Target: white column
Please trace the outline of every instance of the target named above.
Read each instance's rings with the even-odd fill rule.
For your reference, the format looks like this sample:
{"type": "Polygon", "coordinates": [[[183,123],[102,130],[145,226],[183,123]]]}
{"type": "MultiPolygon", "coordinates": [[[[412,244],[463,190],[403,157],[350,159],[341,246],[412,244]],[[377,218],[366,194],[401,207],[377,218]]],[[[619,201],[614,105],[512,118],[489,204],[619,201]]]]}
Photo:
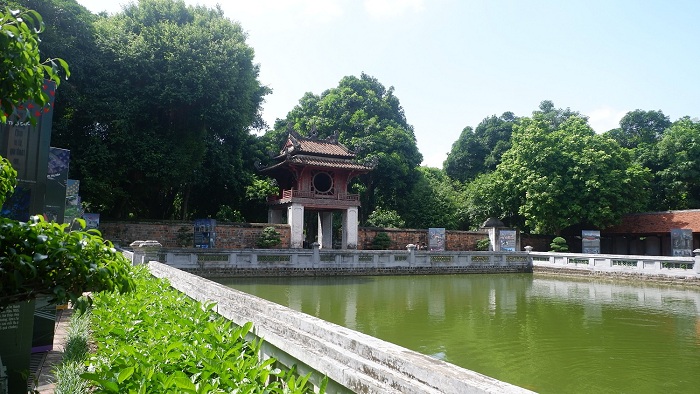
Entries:
{"type": "Polygon", "coordinates": [[[318,238],[317,238],[321,248],[332,249],[332,212],[319,212],[318,215],[318,238]]]}
{"type": "Polygon", "coordinates": [[[344,249],[357,249],[358,237],[358,207],[352,207],[343,212],[343,235],[342,244],[344,249]]]}
{"type": "Polygon", "coordinates": [[[304,238],[303,234],[304,216],[304,206],[299,204],[292,204],[288,207],[287,220],[291,230],[290,239],[290,248],[303,248],[303,242],[304,238]]]}

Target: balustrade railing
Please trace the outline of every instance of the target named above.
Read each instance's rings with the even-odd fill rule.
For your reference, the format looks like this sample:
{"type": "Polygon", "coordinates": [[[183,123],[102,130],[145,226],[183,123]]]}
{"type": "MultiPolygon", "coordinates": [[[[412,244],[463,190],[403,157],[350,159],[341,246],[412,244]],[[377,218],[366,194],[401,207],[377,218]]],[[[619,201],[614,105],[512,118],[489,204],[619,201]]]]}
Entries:
{"type": "Polygon", "coordinates": [[[268,196],[268,202],[284,201],[288,201],[295,198],[327,199],[331,200],[350,201],[359,201],[359,194],[344,193],[326,194],[315,193],[314,191],[309,191],[293,189],[286,189],[281,191],[281,194],[277,196],[268,196]]]}
{"type": "Polygon", "coordinates": [[[540,252],[529,252],[534,267],[564,268],[568,269],[607,272],[617,272],[636,273],[652,275],[683,276],[700,276],[700,264],[697,257],[654,256],[638,255],[614,255],[592,254],[564,253],[540,252]]]}

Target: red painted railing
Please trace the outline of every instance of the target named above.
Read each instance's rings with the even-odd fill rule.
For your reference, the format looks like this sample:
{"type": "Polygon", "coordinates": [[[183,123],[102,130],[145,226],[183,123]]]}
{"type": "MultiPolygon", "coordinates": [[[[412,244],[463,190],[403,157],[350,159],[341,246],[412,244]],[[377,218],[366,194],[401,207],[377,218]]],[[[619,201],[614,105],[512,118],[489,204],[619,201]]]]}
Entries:
{"type": "Polygon", "coordinates": [[[305,191],[293,189],[289,189],[287,190],[282,190],[281,195],[268,197],[268,202],[272,202],[284,200],[290,200],[294,198],[299,198],[322,199],[329,200],[352,201],[359,201],[359,194],[341,193],[331,195],[314,193],[313,191],[305,191]]]}

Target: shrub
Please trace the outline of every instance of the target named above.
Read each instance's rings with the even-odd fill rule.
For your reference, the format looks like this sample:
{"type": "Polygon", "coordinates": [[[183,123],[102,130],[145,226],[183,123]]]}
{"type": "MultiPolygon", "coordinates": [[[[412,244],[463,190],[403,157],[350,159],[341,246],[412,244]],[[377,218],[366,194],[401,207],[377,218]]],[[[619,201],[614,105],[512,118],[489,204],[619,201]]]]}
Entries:
{"type": "Polygon", "coordinates": [[[109,241],[103,240],[99,231],[94,229],[84,231],[86,224],[83,219],[75,219],[81,230],[68,231],[68,224],[59,224],[45,221],[41,216],[32,216],[29,222],[20,222],[0,217],[0,310],[14,303],[33,299],[40,295],[47,295],[52,303],[63,304],[70,300],[78,310],[83,310],[91,301],[90,297],[82,297],[83,292],[115,291],[126,292],[132,290],[134,285],[129,272],[130,263],[121,253],[117,252],[109,241]]]}
{"type": "Polygon", "coordinates": [[[398,213],[394,210],[386,210],[381,208],[377,208],[370,214],[367,220],[367,226],[386,228],[401,228],[405,227],[405,222],[398,213]]]}
{"type": "Polygon", "coordinates": [[[388,250],[391,244],[391,240],[389,236],[386,232],[379,232],[374,238],[372,244],[372,249],[379,250],[388,250]]]}
{"type": "Polygon", "coordinates": [[[245,219],[239,210],[235,210],[231,207],[227,205],[222,205],[216,215],[217,221],[226,222],[234,222],[241,223],[245,222],[245,219]]]}
{"type": "Polygon", "coordinates": [[[280,234],[273,226],[269,226],[264,228],[259,237],[257,241],[257,246],[260,248],[271,248],[281,243],[280,234]]]}
{"type": "Polygon", "coordinates": [[[561,237],[555,237],[550,244],[550,252],[564,252],[568,251],[568,246],[565,239],[561,237]]]}
{"type": "Polygon", "coordinates": [[[486,251],[490,250],[490,239],[486,238],[482,238],[484,239],[479,239],[476,243],[476,245],[475,250],[480,251],[486,251]]]}

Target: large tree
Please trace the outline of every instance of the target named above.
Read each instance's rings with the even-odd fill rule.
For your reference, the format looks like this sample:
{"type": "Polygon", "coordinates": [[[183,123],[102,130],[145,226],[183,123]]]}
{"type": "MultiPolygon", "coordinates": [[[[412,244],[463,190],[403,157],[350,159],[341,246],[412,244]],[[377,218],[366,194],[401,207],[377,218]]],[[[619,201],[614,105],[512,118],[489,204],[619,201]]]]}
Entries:
{"type": "Polygon", "coordinates": [[[536,233],[549,233],[558,234],[561,230],[574,225],[585,225],[603,228],[617,222],[623,214],[636,211],[644,206],[648,193],[649,171],[634,163],[630,151],[621,147],[612,139],[595,133],[584,118],[571,114],[562,121],[553,121],[546,113],[535,111],[532,118],[524,118],[514,130],[511,149],[505,153],[496,171],[502,183],[502,193],[508,194],[506,201],[517,201],[518,213],[524,217],[526,225],[536,233]]]}
{"type": "Polygon", "coordinates": [[[447,175],[454,179],[464,182],[470,181],[483,172],[494,170],[500,161],[502,154],[510,148],[510,139],[513,127],[518,120],[512,112],[505,112],[499,117],[493,115],[484,119],[473,131],[471,127],[465,127],[457,140],[453,145],[443,165],[447,175]]]}
{"type": "Polygon", "coordinates": [[[275,129],[265,135],[270,150],[279,150],[289,126],[304,135],[314,128],[318,133],[318,137],[325,138],[338,131],[339,141],[357,152],[358,160],[365,162],[376,162],[376,168],[362,177],[355,187],[360,191],[362,204],[361,218],[363,222],[369,213],[379,206],[385,209],[400,211],[400,201],[411,189],[418,177],[417,168],[423,159],[417,147],[413,127],[408,124],[399,100],[394,94],[394,87],[385,88],[377,79],[363,73],[360,77],[348,76],[342,78],[338,86],[324,91],[320,96],[312,93],[306,93],[297,106],[289,112],[285,119],[276,121],[275,129]]]}
{"type": "Polygon", "coordinates": [[[406,226],[410,228],[419,228],[442,227],[452,230],[465,230],[469,228],[469,224],[464,203],[463,185],[447,176],[443,170],[429,167],[420,167],[418,180],[409,194],[402,201],[401,210],[406,221],[406,226]]]}
{"type": "Polygon", "coordinates": [[[655,199],[656,204],[652,208],[665,210],[680,209],[696,209],[700,207],[700,122],[684,117],[675,122],[666,132],[658,144],[657,156],[656,160],[660,168],[655,174],[655,189],[658,193],[655,199]]]}
{"type": "Polygon", "coordinates": [[[629,112],[619,121],[620,127],[606,132],[610,137],[614,139],[623,147],[633,149],[643,145],[655,145],[661,138],[665,130],[672,125],[668,116],[664,115],[661,110],[656,111],[652,110],[648,111],[638,109],[629,112]]]}
{"type": "Polygon", "coordinates": [[[187,6],[182,0],[144,0],[124,6],[122,13],[86,17],[85,10],[69,0],[49,0],[44,8],[53,8],[55,30],[68,35],[64,43],[59,36],[46,45],[47,50],[63,51],[79,60],[80,75],[74,84],[75,90],[67,95],[65,111],[57,114],[53,144],[71,150],[71,176],[81,180],[81,193],[85,201],[108,217],[166,218],[214,215],[222,205],[241,206],[245,197],[245,187],[252,178],[253,167],[246,150],[251,138],[248,130],[260,121],[259,111],[263,98],[270,90],[258,82],[258,66],[253,63],[254,54],[240,25],[227,19],[220,9],[187,6]]]}

